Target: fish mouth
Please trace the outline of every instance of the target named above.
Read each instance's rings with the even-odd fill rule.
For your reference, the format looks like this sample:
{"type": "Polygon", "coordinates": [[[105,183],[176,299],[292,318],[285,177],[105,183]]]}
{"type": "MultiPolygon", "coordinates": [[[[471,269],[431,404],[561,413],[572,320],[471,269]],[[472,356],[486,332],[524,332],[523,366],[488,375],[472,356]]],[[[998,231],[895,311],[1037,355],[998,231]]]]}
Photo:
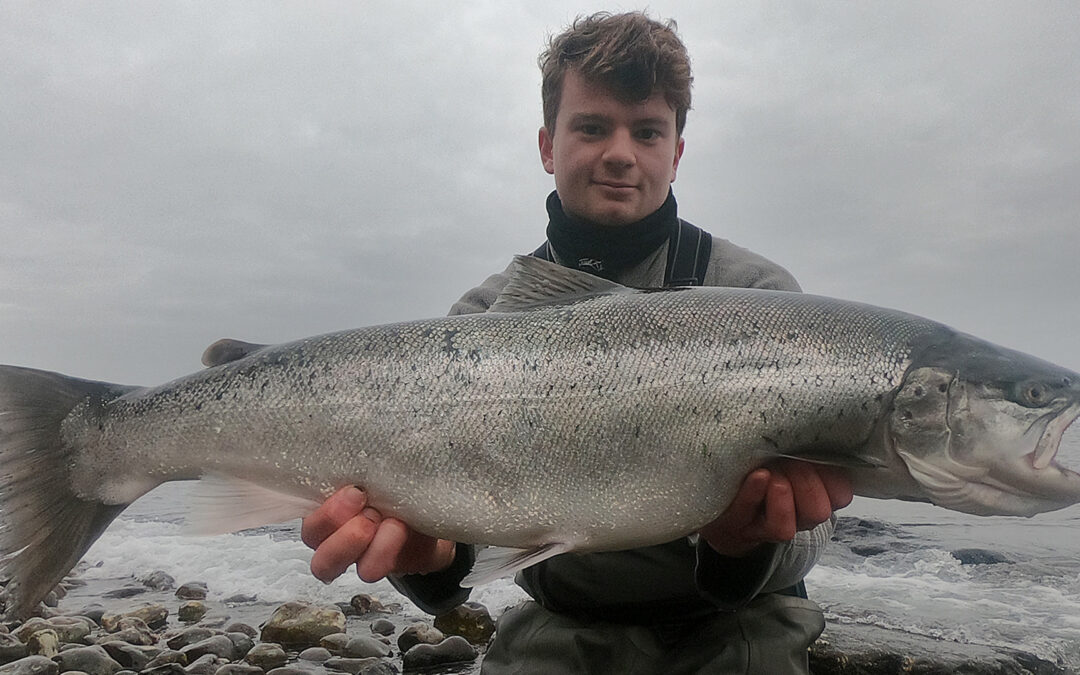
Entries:
{"type": "Polygon", "coordinates": [[[1080,402],[1071,405],[1059,414],[1047,424],[1033,451],[1029,455],[1032,468],[1037,471],[1052,467],[1071,473],[1075,473],[1061,466],[1056,460],[1064,433],[1080,415],[1080,402]]]}

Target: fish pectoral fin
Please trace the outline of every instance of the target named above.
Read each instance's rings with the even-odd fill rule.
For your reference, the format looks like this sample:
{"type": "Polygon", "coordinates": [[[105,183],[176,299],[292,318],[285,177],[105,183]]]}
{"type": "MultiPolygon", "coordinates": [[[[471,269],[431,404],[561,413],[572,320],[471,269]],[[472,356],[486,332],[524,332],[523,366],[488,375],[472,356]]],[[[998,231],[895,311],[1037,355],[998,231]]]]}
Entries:
{"type": "Polygon", "coordinates": [[[571,304],[587,299],[610,294],[636,292],[632,289],[611,281],[534,257],[521,255],[515,257],[509,271],[510,279],[487,311],[497,313],[506,313],[532,310],[546,307],[571,304]]]}
{"type": "Polygon", "coordinates": [[[186,533],[202,535],[223,534],[266,525],[284,522],[307,516],[320,505],[321,501],[272,489],[252,482],[221,474],[210,473],[202,476],[192,492],[185,527],[186,533]]]}
{"type": "Polygon", "coordinates": [[[216,341],[207,348],[202,355],[201,361],[204,366],[213,367],[241,359],[267,346],[263,344],[249,343],[233,339],[224,338],[216,341]]]}
{"type": "Polygon", "coordinates": [[[568,543],[551,543],[528,549],[497,547],[488,547],[479,551],[472,570],[460,583],[461,587],[466,588],[482,585],[502,577],[511,575],[520,570],[554,556],[568,552],[573,549],[568,543]]]}
{"type": "Polygon", "coordinates": [[[841,448],[816,446],[805,448],[795,449],[777,456],[811,463],[855,469],[870,469],[887,467],[887,465],[882,459],[859,451],[848,452],[841,448]]]}

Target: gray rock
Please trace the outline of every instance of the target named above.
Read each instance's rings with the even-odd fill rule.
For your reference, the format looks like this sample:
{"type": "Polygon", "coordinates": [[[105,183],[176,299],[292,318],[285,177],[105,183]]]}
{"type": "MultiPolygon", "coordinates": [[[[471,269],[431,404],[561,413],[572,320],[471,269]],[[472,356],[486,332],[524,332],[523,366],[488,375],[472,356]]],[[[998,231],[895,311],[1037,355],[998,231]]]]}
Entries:
{"type": "Polygon", "coordinates": [[[147,668],[140,672],[140,675],[187,675],[187,671],[178,663],[171,662],[161,664],[147,668]]]}
{"type": "Polygon", "coordinates": [[[341,655],[350,638],[344,631],[323,636],[320,640],[319,645],[335,655],[341,655]]]}
{"type": "Polygon", "coordinates": [[[311,647],[304,650],[298,655],[298,659],[315,663],[322,663],[334,656],[328,650],[322,647],[311,647]]]}
{"type": "Polygon", "coordinates": [[[60,666],[60,672],[76,670],[85,672],[89,675],[112,675],[123,669],[122,665],[109,656],[105,649],[98,645],[93,646],[81,647],[62,651],[52,659],[60,666]]]}
{"type": "Polygon", "coordinates": [[[391,655],[391,651],[390,647],[381,641],[372,637],[366,636],[357,636],[349,639],[342,651],[342,656],[348,658],[386,657],[391,655]]]}
{"type": "Polygon", "coordinates": [[[186,655],[189,661],[193,663],[205,655],[210,654],[226,660],[231,660],[235,658],[235,645],[226,635],[216,635],[199,642],[181,648],[180,652],[186,655]]]}
{"type": "Polygon", "coordinates": [[[244,661],[265,671],[267,671],[284,666],[288,660],[287,654],[279,644],[263,642],[252,647],[243,658],[244,661]]]}
{"type": "Polygon", "coordinates": [[[230,615],[215,611],[210,611],[198,624],[199,626],[216,629],[222,629],[230,620],[230,615]]]}
{"type": "Polygon", "coordinates": [[[152,669],[162,665],[175,664],[181,667],[188,665],[189,661],[186,655],[177,650],[171,649],[166,649],[161,651],[147,663],[144,669],[152,669]]]}
{"type": "Polygon", "coordinates": [[[405,653],[402,659],[403,669],[407,671],[424,669],[458,663],[470,662],[476,659],[478,655],[476,650],[470,642],[463,637],[455,635],[447,638],[437,645],[423,644],[418,644],[405,653]]]}
{"type": "Polygon", "coordinates": [[[57,633],[59,640],[63,643],[75,643],[86,644],[88,638],[97,625],[91,618],[83,616],[57,616],[48,620],[49,625],[57,633]]]}
{"type": "Polygon", "coordinates": [[[417,644],[427,644],[436,645],[443,641],[446,636],[436,628],[426,623],[415,623],[405,628],[399,636],[397,642],[399,650],[403,654],[417,644]]]}
{"type": "Polygon", "coordinates": [[[149,663],[162,652],[161,648],[153,646],[138,646],[120,641],[111,641],[99,643],[113,659],[125,667],[136,671],[140,671],[148,667],[149,663]]]}
{"type": "Polygon", "coordinates": [[[175,579],[167,573],[161,570],[157,570],[138,578],[138,581],[150,589],[158,591],[164,591],[172,589],[175,585],[175,579]]]}
{"type": "Polygon", "coordinates": [[[350,599],[350,604],[359,615],[375,612],[386,612],[386,609],[380,601],[368,594],[357,594],[350,599]]]}
{"type": "Polygon", "coordinates": [[[195,623],[202,619],[207,614],[208,609],[204,602],[200,600],[191,600],[185,602],[178,607],[177,617],[179,621],[187,623],[195,623]]]}
{"type": "Polygon", "coordinates": [[[333,657],[322,664],[327,670],[349,673],[352,675],[375,675],[373,669],[384,663],[381,659],[375,657],[358,658],[333,657]]]}
{"type": "Polygon", "coordinates": [[[239,622],[234,622],[224,629],[226,633],[236,632],[240,632],[254,639],[258,636],[258,631],[253,627],[245,623],[239,622]]]}
{"type": "Polygon", "coordinates": [[[219,658],[213,654],[204,654],[187,666],[184,670],[191,675],[214,675],[219,668],[227,663],[227,660],[219,658]]]}
{"type": "Polygon", "coordinates": [[[70,615],[89,619],[96,625],[100,626],[101,620],[107,610],[99,603],[94,602],[86,605],[70,615]]]}
{"type": "Polygon", "coordinates": [[[466,602],[435,618],[434,626],[447,635],[457,635],[463,637],[473,644],[479,645],[487,643],[495,631],[495,624],[486,607],[478,603],[472,602],[466,602]]]}
{"type": "Polygon", "coordinates": [[[43,656],[51,658],[59,653],[60,649],[60,641],[56,631],[50,628],[44,628],[33,633],[27,641],[27,646],[31,654],[43,656]]]}
{"type": "Polygon", "coordinates": [[[204,600],[209,592],[205,582],[194,581],[183,584],[175,591],[175,597],[182,600],[204,600]]]}
{"type": "Polygon", "coordinates": [[[256,666],[244,663],[232,663],[221,666],[215,673],[215,675],[263,675],[265,671],[261,668],[256,666]]]}
{"type": "Polygon", "coordinates": [[[100,597],[108,599],[123,599],[133,597],[145,593],[148,589],[142,586],[129,585],[102,593],[100,597]]]}
{"type": "Polygon", "coordinates": [[[267,672],[267,675],[311,675],[311,671],[303,668],[291,667],[280,667],[267,672]]]}
{"type": "Polygon", "coordinates": [[[14,635],[7,633],[0,633],[0,665],[10,663],[29,656],[29,650],[26,644],[14,635]]]}
{"type": "Polygon", "coordinates": [[[958,560],[962,565],[983,564],[987,565],[994,564],[1014,564],[1014,561],[1003,554],[992,550],[976,548],[969,548],[965,549],[959,549],[951,552],[951,555],[958,560]]]}
{"type": "Polygon", "coordinates": [[[185,647],[207,639],[215,635],[220,635],[221,632],[210,628],[202,627],[192,627],[183,630],[167,638],[166,643],[170,649],[179,650],[185,647]]]}
{"type": "Polygon", "coordinates": [[[0,667],[0,675],[57,675],[59,672],[59,665],[51,659],[42,656],[32,655],[11,662],[0,667]]]}
{"type": "Polygon", "coordinates": [[[13,630],[11,634],[21,641],[26,642],[32,634],[40,630],[51,628],[51,626],[46,619],[39,617],[32,617],[13,630]]]}
{"type": "Polygon", "coordinates": [[[337,609],[322,608],[296,602],[288,602],[278,607],[262,629],[261,641],[274,642],[291,647],[305,647],[318,645],[321,638],[327,635],[344,632],[345,628],[345,616],[337,609]]]}
{"type": "Polygon", "coordinates": [[[223,602],[228,605],[247,604],[254,603],[257,599],[257,595],[236,594],[224,599],[223,602]]]}
{"type": "Polygon", "coordinates": [[[243,658],[254,646],[254,641],[244,633],[236,632],[231,633],[226,633],[226,637],[234,644],[234,652],[233,660],[238,660],[243,658]]]}
{"type": "Polygon", "coordinates": [[[378,619],[370,624],[369,628],[373,634],[388,636],[393,634],[396,630],[394,623],[387,619],[378,619]]]}
{"type": "Polygon", "coordinates": [[[128,617],[141,619],[149,628],[153,629],[162,627],[166,624],[169,613],[167,608],[161,604],[156,603],[154,604],[148,604],[131,611],[124,613],[123,617],[128,617]]]}

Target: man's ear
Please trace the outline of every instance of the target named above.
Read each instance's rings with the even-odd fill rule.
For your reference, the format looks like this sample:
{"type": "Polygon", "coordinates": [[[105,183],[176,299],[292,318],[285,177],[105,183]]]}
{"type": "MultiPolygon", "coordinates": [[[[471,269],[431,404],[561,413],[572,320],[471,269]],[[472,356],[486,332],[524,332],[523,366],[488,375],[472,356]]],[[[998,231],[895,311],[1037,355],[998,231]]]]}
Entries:
{"type": "Polygon", "coordinates": [[[553,134],[549,132],[545,125],[539,129],[538,135],[539,149],[543,167],[548,174],[554,174],[553,146],[552,141],[553,134]]]}
{"type": "Polygon", "coordinates": [[[685,141],[681,136],[678,141],[673,163],[671,174],[670,182],[675,182],[677,171],[679,163],[684,151],[685,141]]]}

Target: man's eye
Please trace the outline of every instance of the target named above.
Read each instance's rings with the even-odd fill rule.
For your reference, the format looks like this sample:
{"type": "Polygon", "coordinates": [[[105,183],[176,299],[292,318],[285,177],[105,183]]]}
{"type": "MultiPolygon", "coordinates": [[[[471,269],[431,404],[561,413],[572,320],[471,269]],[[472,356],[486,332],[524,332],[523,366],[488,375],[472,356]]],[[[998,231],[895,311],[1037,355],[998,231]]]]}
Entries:
{"type": "Polygon", "coordinates": [[[654,140],[661,135],[659,131],[655,129],[643,129],[638,132],[638,137],[644,140],[654,140]]]}
{"type": "Polygon", "coordinates": [[[593,135],[599,135],[602,133],[602,129],[600,125],[592,124],[585,124],[580,127],[580,130],[583,134],[592,136],[593,135]]]}

